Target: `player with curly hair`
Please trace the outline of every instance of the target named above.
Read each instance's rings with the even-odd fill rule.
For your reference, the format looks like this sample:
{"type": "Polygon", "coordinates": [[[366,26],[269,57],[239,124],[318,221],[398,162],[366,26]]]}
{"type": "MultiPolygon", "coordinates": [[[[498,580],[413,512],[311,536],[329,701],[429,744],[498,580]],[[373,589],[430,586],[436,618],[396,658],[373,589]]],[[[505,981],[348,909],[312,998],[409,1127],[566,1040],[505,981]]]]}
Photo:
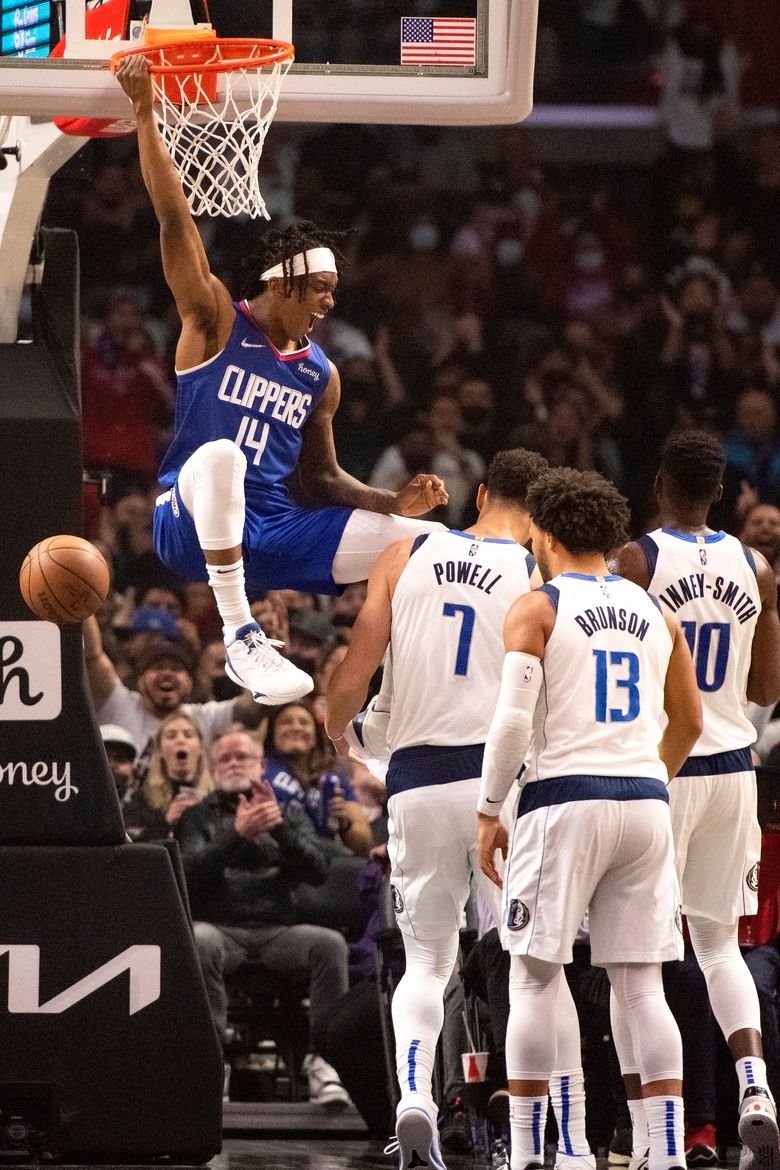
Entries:
{"type": "Polygon", "coordinates": [[[555,1003],[579,924],[588,911],[593,963],[607,968],[614,994],[625,1010],[639,1064],[650,1139],[649,1170],[684,1167],[681,1039],[664,997],[660,963],[679,957],[681,939],[667,783],[683,763],[701,728],[701,708],[691,659],[681,627],[639,587],[610,573],[605,556],[625,538],[629,506],[614,486],[595,473],[558,468],[541,475],[527,496],[534,554],[546,584],[515,601],[504,626],[505,657],[499,698],[485,747],[478,811],[478,845],[482,870],[500,886],[493,855],[499,831],[498,813],[524,761],[517,819],[511,841],[503,902],[510,963],[510,1016],[505,1045],[509,1086],[512,1170],[528,1170],[542,1164],[549,1079],[556,1062],[555,1003]]]}
{"type": "Polygon", "coordinates": [[[148,66],[141,56],[129,56],[119,65],[116,76],[132,103],[136,118],[142,175],[160,225],[164,272],[182,322],[176,350],[177,394],[174,436],[159,470],[165,493],[158,498],[154,519],[155,546],[160,559],[183,579],[210,583],[223,624],[227,673],[262,703],[280,704],[300,697],[312,689],[312,679],[277,652],[250,614],[246,588],[290,588],[319,593],[337,592],[340,586],[367,578],[374,559],[393,541],[442,527],[411,519],[448,500],[442,481],[434,475],[420,474],[396,492],[370,488],[341,470],[336,455],[331,424],[341,396],[338,371],[308,334],[333,308],[341,255],[338,236],[305,222],[269,235],[243,298],[235,302],[223,283],[213,274],[174,165],[155,123],[148,66]],[[294,474],[313,506],[300,506],[292,497],[287,482],[294,474]]]}

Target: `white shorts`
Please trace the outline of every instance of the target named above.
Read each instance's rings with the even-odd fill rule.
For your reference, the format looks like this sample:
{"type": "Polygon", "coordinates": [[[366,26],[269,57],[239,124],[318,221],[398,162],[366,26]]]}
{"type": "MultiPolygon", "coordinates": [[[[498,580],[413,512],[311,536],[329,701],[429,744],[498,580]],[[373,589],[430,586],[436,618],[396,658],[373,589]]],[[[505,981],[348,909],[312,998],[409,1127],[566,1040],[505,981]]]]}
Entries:
{"type": "Polygon", "coordinates": [[[511,840],[504,900],[506,950],[562,965],[572,960],[572,943],[588,910],[592,963],[602,966],[611,963],[653,963],[682,958],[682,936],[669,809],[664,800],[651,798],[630,800],[586,799],[534,808],[518,817],[511,840]]]}
{"type": "Polygon", "coordinates": [[[752,770],[712,775],[686,775],[676,777],[669,785],[670,808],[675,846],[675,860],[681,888],[683,913],[732,925],[740,916],[756,914],[758,906],[757,892],[762,833],[756,817],[756,773],[752,770]]]}
{"type": "Polygon", "coordinates": [[[501,891],[481,873],[476,849],[477,817],[476,811],[480,782],[480,777],[441,784],[411,788],[391,796],[388,802],[389,822],[388,850],[391,862],[391,889],[396,920],[401,932],[426,940],[444,937],[460,929],[464,909],[469,896],[471,874],[476,876],[480,892],[499,924],[501,917],[501,891]]]}

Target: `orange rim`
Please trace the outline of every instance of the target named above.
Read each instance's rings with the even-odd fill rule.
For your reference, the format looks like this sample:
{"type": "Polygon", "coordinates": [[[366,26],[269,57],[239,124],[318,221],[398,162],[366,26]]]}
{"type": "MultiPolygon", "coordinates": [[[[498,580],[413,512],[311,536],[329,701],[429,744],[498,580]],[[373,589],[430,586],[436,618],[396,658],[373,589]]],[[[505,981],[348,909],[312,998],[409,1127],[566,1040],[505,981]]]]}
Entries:
{"type": "Polygon", "coordinates": [[[274,65],[294,58],[294,46],[287,42],[263,39],[241,38],[215,38],[211,39],[173,40],[135,48],[116,53],[111,58],[111,69],[113,74],[119,62],[126,57],[138,55],[147,58],[150,73],[157,75],[180,75],[225,72],[229,72],[244,68],[257,68],[274,65]],[[192,55],[190,59],[171,64],[159,60],[160,55],[173,50],[185,50],[192,55]],[[215,50],[221,53],[223,49],[238,53],[251,48],[259,50],[248,56],[213,57],[215,50]],[[199,53],[212,58],[208,60],[198,60],[199,53]]]}

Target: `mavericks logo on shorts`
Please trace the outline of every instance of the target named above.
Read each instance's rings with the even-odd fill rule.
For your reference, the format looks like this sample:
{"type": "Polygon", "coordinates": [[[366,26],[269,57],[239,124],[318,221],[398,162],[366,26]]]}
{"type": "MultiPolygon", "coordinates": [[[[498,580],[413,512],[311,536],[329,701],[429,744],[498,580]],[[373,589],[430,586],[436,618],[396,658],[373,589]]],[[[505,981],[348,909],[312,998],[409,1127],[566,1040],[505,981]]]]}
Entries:
{"type": "Polygon", "coordinates": [[[171,491],[171,505],[173,513],[176,518],[179,518],[180,514],[178,502],[176,494],[175,486],[171,491]]]}
{"type": "Polygon", "coordinates": [[[677,904],[675,911],[675,926],[678,933],[683,934],[682,911],[681,904],[677,904]]]}
{"type": "Polygon", "coordinates": [[[515,931],[521,930],[530,922],[530,913],[526,905],[520,899],[513,899],[509,901],[507,924],[509,929],[515,931]]]}
{"type": "Polygon", "coordinates": [[[759,883],[759,876],[760,866],[758,862],[751,867],[746,876],[746,883],[749,889],[753,892],[757,892],[759,883]]]}
{"type": "Polygon", "coordinates": [[[396,914],[402,913],[404,909],[404,903],[400,891],[395,884],[391,883],[391,890],[393,907],[396,914]]]}

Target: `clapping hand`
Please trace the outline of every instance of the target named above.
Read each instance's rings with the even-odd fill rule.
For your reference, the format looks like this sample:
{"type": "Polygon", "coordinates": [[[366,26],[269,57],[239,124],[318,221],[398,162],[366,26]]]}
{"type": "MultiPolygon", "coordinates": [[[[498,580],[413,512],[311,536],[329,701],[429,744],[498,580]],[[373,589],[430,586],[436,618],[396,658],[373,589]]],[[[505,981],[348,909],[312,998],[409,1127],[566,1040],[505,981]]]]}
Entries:
{"type": "Polygon", "coordinates": [[[269,831],[282,823],[283,817],[273,789],[269,782],[261,779],[251,781],[251,792],[248,797],[244,792],[239,794],[234,824],[236,832],[246,840],[255,843],[263,833],[269,831]]]}

